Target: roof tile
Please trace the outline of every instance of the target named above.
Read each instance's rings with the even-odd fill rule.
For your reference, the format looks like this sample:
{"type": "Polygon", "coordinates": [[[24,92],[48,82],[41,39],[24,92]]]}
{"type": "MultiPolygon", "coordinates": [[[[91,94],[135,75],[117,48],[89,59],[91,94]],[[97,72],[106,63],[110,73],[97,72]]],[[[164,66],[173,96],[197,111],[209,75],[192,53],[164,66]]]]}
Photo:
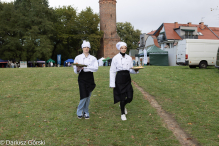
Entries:
{"type": "MultiPolygon", "coordinates": [[[[164,27],[166,35],[166,38],[169,40],[181,40],[181,38],[176,32],[174,29],[175,29],[175,24],[173,23],[164,23],[164,27]]],[[[180,27],[180,24],[179,25],[180,27]]]]}
{"type": "MultiPolygon", "coordinates": [[[[205,26],[203,30],[199,28],[201,27],[200,26],[195,24],[191,24],[191,27],[197,27],[197,31],[202,33],[203,34],[202,36],[198,36],[198,39],[218,39],[217,35],[218,37],[219,35],[219,28],[217,27],[208,27],[211,29],[207,29],[209,28],[205,26]],[[210,31],[212,30],[215,34],[214,34],[210,31]]],[[[165,32],[166,34],[166,38],[169,40],[180,40],[181,38],[176,32],[174,29],[175,29],[175,24],[173,23],[164,23],[165,32]]],[[[188,24],[178,24],[178,26],[187,26],[188,28],[188,24]]]]}
{"type": "Polygon", "coordinates": [[[152,37],[154,41],[155,46],[158,46],[156,47],[161,48],[156,37],[157,36],[152,36],[152,37]]]}
{"type": "Polygon", "coordinates": [[[217,27],[208,27],[216,34],[219,38],[219,28],[217,27]]]}
{"type": "Polygon", "coordinates": [[[153,31],[152,31],[146,34],[148,35],[152,35],[157,31],[155,30],[153,31]]]}

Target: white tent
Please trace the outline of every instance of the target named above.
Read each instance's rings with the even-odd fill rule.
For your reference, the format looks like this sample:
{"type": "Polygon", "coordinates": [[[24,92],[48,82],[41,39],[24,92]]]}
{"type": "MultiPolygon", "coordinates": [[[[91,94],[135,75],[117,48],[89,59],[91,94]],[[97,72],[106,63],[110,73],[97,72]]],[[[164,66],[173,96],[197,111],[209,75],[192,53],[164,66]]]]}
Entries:
{"type": "Polygon", "coordinates": [[[103,66],[103,61],[101,60],[106,59],[102,57],[102,59],[101,57],[98,61],[99,66],[103,66]]]}

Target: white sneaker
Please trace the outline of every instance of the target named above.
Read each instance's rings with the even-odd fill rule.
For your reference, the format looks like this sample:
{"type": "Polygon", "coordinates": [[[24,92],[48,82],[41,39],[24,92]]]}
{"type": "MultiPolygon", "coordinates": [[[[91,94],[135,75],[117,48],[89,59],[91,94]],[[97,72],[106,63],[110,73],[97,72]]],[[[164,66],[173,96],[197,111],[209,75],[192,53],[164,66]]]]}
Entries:
{"type": "Polygon", "coordinates": [[[126,120],[128,119],[126,117],[124,113],[122,116],[121,114],[121,120],[125,121],[126,120]]]}
{"type": "MultiPolygon", "coordinates": [[[[126,107],[125,109],[125,113],[127,116],[127,112],[128,114],[126,107]]],[[[120,108],[120,105],[119,106],[120,108]]]]}

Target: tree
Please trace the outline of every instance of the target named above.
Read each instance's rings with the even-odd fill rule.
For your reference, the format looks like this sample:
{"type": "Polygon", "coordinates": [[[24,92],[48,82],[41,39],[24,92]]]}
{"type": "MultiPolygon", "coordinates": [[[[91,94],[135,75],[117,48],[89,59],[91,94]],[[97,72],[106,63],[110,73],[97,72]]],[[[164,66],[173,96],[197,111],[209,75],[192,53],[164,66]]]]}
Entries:
{"type": "Polygon", "coordinates": [[[62,54],[62,59],[73,58],[81,52],[81,44],[83,40],[89,40],[91,43],[92,49],[91,47],[92,54],[95,54],[100,47],[100,40],[103,34],[99,29],[99,15],[94,13],[92,9],[89,7],[79,13],[77,13],[76,9],[70,6],[55,9],[49,8],[48,0],[17,0],[13,3],[0,3],[0,59],[19,60],[33,60],[40,59],[47,60],[52,56],[53,59],[56,59],[56,54],[62,54]]]}
{"type": "Polygon", "coordinates": [[[23,50],[20,38],[20,34],[21,34],[17,25],[19,21],[19,14],[15,11],[13,3],[0,3],[0,44],[0,57],[3,59],[8,59],[12,60],[14,59],[18,59],[23,56],[22,55],[23,50]]]}
{"type": "Polygon", "coordinates": [[[15,1],[15,9],[21,13],[21,20],[19,24],[19,26],[21,26],[23,34],[22,39],[23,46],[25,49],[26,56],[26,60],[36,60],[36,58],[42,59],[46,60],[50,58],[53,47],[53,44],[50,39],[53,35],[54,31],[53,23],[54,19],[54,13],[53,9],[49,8],[48,1],[46,0],[19,0],[15,1]]]}
{"type": "Polygon", "coordinates": [[[77,54],[78,43],[75,38],[77,37],[75,37],[77,34],[77,13],[76,9],[70,6],[64,6],[60,8],[56,8],[55,11],[57,18],[56,18],[57,20],[55,24],[55,30],[56,34],[53,36],[54,46],[53,52],[52,54],[52,58],[55,59],[57,54],[62,54],[62,60],[64,61],[65,59],[72,58],[72,56],[76,56],[77,54]]]}
{"type": "Polygon", "coordinates": [[[0,32],[2,37],[3,43],[1,46],[0,53],[8,55],[2,57],[8,59],[23,60],[36,60],[36,58],[46,60],[51,56],[51,52],[53,48],[53,43],[51,40],[51,36],[53,36],[54,30],[53,25],[53,21],[55,17],[53,9],[49,8],[47,0],[17,0],[12,4],[6,4],[5,9],[1,11],[0,16],[4,16],[0,21],[0,28],[0,32]]]}
{"type": "Polygon", "coordinates": [[[53,57],[55,57],[55,54],[62,54],[63,58],[75,58],[75,56],[82,52],[81,47],[83,40],[87,40],[90,41],[92,47],[91,48],[91,54],[95,54],[100,47],[100,40],[103,34],[99,29],[99,22],[100,22],[98,14],[93,13],[92,9],[90,7],[83,10],[79,13],[77,13],[76,9],[70,6],[67,7],[63,6],[65,7],[55,9],[57,17],[57,22],[55,25],[57,35],[54,47],[54,53],[53,57]]]}
{"type": "Polygon", "coordinates": [[[117,32],[121,39],[121,41],[123,41],[127,43],[127,53],[128,53],[130,49],[136,49],[138,46],[139,39],[141,32],[141,31],[137,29],[138,30],[134,30],[134,27],[130,24],[132,23],[127,22],[123,23],[122,22],[118,22],[117,25],[117,32]]]}
{"type": "MultiPolygon", "coordinates": [[[[94,11],[89,7],[85,8],[87,9],[81,11],[81,13],[79,13],[78,18],[79,34],[83,41],[84,40],[89,40],[91,44],[91,50],[93,55],[96,55],[96,52],[99,50],[100,46],[100,41],[103,35],[103,33],[101,30],[100,32],[99,25],[100,22],[99,15],[92,12],[94,11]]],[[[81,42],[82,44],[82,41],[81,42]]]]}

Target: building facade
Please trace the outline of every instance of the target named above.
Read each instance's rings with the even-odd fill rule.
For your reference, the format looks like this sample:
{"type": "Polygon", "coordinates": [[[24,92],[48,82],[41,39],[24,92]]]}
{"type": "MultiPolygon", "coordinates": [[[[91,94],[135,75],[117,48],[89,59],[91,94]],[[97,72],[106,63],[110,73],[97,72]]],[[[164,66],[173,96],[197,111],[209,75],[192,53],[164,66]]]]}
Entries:
{"type": "Polygon", "coordinates": [[[155,31],[154,31],[152,35],[156,37],[160,46],[161,46],[161,49],[164,50],[167,48],[172,48],[178,44],[176,43],[180,40],[187,39],[207,39],[218,40],[219,38],[217,35],[218,31],[218,28],[212,27],[212,28],[207,26],[209,25],[204,25],[204,22],[200,22],[199,24],[193,24],[190,22],[189,22],[186,24],[180,24],[177,22],[173,23],[164,23],[155,31]]]}

